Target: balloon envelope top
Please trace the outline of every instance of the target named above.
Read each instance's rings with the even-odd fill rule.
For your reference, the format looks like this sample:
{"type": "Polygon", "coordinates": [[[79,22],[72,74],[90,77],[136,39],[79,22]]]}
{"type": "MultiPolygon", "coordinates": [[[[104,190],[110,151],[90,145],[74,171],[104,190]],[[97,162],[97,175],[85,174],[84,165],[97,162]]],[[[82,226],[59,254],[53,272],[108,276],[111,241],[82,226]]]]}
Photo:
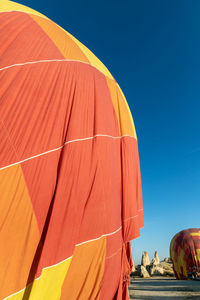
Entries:
{"type": "Polygon", "coordinates": [[[0,246],[0,299],[18,300],[23,299],[71,299],[121,299],[127,297],[127,283],[132,264],[131,256],[130,241],[139,236],[139,230],[143,225],[142,193],[137,138],[131,113],[125,98],[119,86],[109,71],[92,52],[66,31],[45,16],[25,6],[6,0],[1,0],[0,5],[0,246]]]}

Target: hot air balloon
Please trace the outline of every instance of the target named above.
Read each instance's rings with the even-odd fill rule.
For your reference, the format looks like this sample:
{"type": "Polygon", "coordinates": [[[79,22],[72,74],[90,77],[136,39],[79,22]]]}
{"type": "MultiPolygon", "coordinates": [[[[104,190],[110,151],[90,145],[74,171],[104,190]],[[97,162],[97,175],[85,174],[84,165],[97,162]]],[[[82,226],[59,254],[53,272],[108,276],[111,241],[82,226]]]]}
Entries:
{"type": "Polygon", "coordinates": [[[6,0],[0,0],[0,7],[0,299],[18,300],[93,299],[126,299],[128,275],[131,269],[131,258],[130,241],[139,236],[139,230],[143,225],[142,193],[137,139],[133,120],[126,100],[119,86],[111,74],[95,55],[71,35],[45,16],[25,6],[6,0]]]}
{"type": "Polygon", "coordinates": [[[173,262],[173,266],[176,278],[179,279],[186,279],[195,278],[200,276],[200,228],[193,228],[191,229],[187,229],[180,232],[175,235],[172,240],[170,244],[170,255],[173,262]]]}

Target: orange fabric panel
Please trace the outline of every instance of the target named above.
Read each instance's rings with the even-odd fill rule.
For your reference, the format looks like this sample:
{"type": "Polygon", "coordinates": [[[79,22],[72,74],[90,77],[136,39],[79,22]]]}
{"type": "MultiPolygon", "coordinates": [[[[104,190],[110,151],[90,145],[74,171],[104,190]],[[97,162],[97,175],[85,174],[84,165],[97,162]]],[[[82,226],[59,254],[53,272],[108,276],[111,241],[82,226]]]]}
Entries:
{"type": "Polygon", "coordinates": [[[89,61],[81,50],[78,46],[63,29],[50,20],[34,15],[30,15],[36,22],[44,31],[54,43],[56,46],[61,52],[64,57],[65,58],[71,60],[77,60],[83,62],[89,63],[89,61]]]}
{"type": "Polygon", "coordinates": [[[29,272],[38,242],[40,237],[36,220],[33,210],[20,165],[17,165],[0,171],[0,193],[1,197],[0,206],[0,268],[0,298],[2,299],[13,293],[17,292],[25,287],[28,278],[29,272]]]}
{"type": "Polygon", "coordinates": [[[89,299],[99,299],[101,284],[104,268],[106,249],[106,237],[101,237],[103,238],[97,240],[86,243],[76,247],[72,260],[62,288],[61,300],[65,300],[67,299],[74,300],[78,299],[82,300],[89,299]]]}
{"type": "Polygon", "coordinates": [[[0,58],[1,56],[0,64],[0,68],[2,68],[14,64],[21,63],[38,60],[51,59],[63,59],[63,56],[59,50],[45,33],[39,25],[28,15],[23,13],[17,12],[10,13],[0,13],[0,42],[0,58]]]}
{"type": "Polygon", "coordinates": [[[107,77],[106,76],[107,83],[109,88],[110,94],[115,111],[117,117],[119,128],[120,135],[128,135],[133,136],[137,139],[136,134],[135,128],[129,108],[125,98],[123,94],[115,81],[107,77]]]}

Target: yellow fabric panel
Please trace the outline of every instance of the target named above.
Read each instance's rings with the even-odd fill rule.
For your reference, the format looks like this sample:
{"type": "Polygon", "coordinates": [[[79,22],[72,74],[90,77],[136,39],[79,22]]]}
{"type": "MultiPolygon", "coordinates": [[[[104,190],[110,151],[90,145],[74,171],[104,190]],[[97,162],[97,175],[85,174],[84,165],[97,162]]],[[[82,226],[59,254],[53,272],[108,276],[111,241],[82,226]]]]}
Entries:
{"type": "Polygon", "coordinates": [[[79,61],[89,63],[88,59],[86,57],[79,47],[78,46],[71,38],[68,34],[53,22],[51,20],[47,20],[38,16],[32,15],[30,16],[34,19],[50,38],[66,59],[79,61]]]}
{"type": "Polygon", "coordinates": [[[115,112],[118,120],[120,135],[129,135],[135,137],[137,140],[136,132],[132,116],[129,108],[124,95],[117,83],[113,80],[106,78],[110,93],[115,112]]]}
{"type": "Polygon", "coordinates": [[[23,298],[31,300],[59,300],[61,296],[61,291],[62,285],[71,262],[71,258],[69,258],[69,259],[54,266],[43,269],[41,276],[37,279],[24,290],[8,298],[11,300],[22,300],[23,298]]]}
{"type": "Polygon", "coordinates": [[[76,247],[69,270],[65,279],[62,289],[61,300],[65,300],[67,299],[74,300],[99,299],[99,296],[104,269],[106,249],[106,237],[102,237],[101,239],[85,243],[76,247]]]}
{"type": "Polygon", "coordinates": [[[193,236],[200,236],[200,232],[194,232],[189,235],[193,236]]]}
{"type": "MultiPolygon", "coordinates": [[[[129,121],[130,121],[133,134],[133,135],[137,140],[137,137],[134,123],[131,112],[125,97],[119,85],[117,84],[119,91],[123,99],[125,104],[126,110],[128,113],[129,117],[129,121]]],[[[122,121],[125,122],[125,120],[122,121]]]]}
{"type": "MultiPolygon", "coordinates": [[[[181,249],[179,255],[174,258],[173,255],[172,255],[174,267],[177,272],[178,276],[180,277],[181,272],[182,274],[181,268],[182,266],[183,270],[183,274],[186,278],[188,276],[187,271],[187,264],[185,260],[185,253],[184,249],[181,249]]],[[[176,255],[175,253],[174,255],[176,255]]]]}
{"type": "Polygon", "coordinates": [[[200,249],[197,249],[196,251],[197,255],[195,256],[195,260],[200,262],[200,249]]]}
{"type": "Polygon", "coordinates": [[[5,0],[0,0],[0,10],[1,12],[6,11],[18,11],[32,14],[40,16],[44,18],[48,19],[47,17],[32,9],[20,4],[13,2],[5,0]]]}
{"type": "Polygon", "coordinates": [[[36,219],[33,210],[26,185],[20,165],[17,165],[0,171],[0,193],[1,197],[0,204],[0,243],[3,247],[0,246],[0,300],[7,296],[22,289],[26,284],[29,272],[38,243],[40,236],[36,219]]]}

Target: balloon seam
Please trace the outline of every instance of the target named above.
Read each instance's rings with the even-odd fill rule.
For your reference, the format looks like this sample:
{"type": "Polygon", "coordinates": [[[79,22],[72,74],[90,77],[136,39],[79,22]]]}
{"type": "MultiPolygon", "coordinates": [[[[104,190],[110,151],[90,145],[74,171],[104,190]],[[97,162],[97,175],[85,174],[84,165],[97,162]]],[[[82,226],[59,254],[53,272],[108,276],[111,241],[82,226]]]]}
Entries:
{"type": "MultiPolygon", "coordinates": [[[[133,216],[123,220],[123,222],[125,222],[131,219],[138,217],[138,215],[134,215],[136,216],[133,216]]],[[[139,212],[144,210],[142,209],[140,209],[136,211],[138,211],[139,212]]]]}
{"type": "MultiPolygon", "coordinates": [[[[4,70],[19,66],[22,66],[31,64],[51,62],[76,62],[80,63],[85,64],[95,69],[106,77],[107,77],[110,78],[107,75],[106,75],[96,67],[95,66],[90,64],[91,63],[84,62],[80,60],[66,59],[48,59],[46,60],[31,61],[29,62],[19,63],[13,64],[9,66],[7,66],[0,68],[0,71],[4,71],[4,70]]],[[[115,79],[109,78],[114,81],[115,81],[115,79]]]]}
{"type": "Polygon", "coordinates": [[[118,136],[114,136],[103,134],[97,134],[91,137],[84,138],[71,140],[66,142],[61,146],[57,148],[43,152],[41,153],[22,160],[11,164],[0,168],[0,171],[7,168],[11,167],[18,164],[23,163],[30,160],[47,154],[50,153],[57,151],[61,149],[66,145],[72,143],[81,141],[85,141],[95,139],[97,137],[105,137],[115,139],[120,139],[125,137],[136,138],[133,136],[128,135],[118,136]]]}

